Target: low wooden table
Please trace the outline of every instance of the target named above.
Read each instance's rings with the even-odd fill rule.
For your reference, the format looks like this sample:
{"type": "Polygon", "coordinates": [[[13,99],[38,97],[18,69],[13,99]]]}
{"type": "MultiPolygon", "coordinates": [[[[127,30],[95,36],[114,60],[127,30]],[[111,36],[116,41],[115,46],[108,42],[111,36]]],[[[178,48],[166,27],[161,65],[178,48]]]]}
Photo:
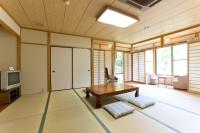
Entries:
{"type": "Polygon", "coordinates": [[[91,87],[87,88],[86,89],[86,98],[89,98],[91,92],[92,95],[96,97],[96,108],[100,108],[101,106],[101,99],[104,97],[108,97],[120,94],[127,93],[132,91],[136,91],[135,93],[135,97],[139,96],[139,88],[134,86],[129,85],[121,83],[108,83],[110,84],[100,85],[95,85],[91,87]]]}
{"type": "Polygon", "coordinates": [[[167,87],[167,80],[170,78],[174,79],[173,78],[174,76],[163,75],[159,75],[161,76],[158,76],[158,87],[160,84],[160,80],[161,78],[164,82],[162,83],[166,86],[164,87],[167,87]]]}

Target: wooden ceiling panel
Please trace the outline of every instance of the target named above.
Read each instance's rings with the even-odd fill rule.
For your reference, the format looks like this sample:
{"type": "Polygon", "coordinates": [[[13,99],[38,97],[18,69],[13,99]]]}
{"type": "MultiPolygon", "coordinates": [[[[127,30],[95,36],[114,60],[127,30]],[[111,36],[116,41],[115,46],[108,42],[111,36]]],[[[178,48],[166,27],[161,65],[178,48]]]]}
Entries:
{"type": "Polygon", "coordinates": [[[73,33],[75,29],[81,20],[84,13],[87,8],[92,0],[72,0],[74,1],[70,1],[70,5],[66,7],[65,17],[63,26],[63,30],[61,30],[65,33],[71,33],[69,34],[73,33]]]}
{"type": "Polygon", "coordinates": [[[180,0],[176,0],[176,1],[171,3],[174,3],[170,6],[165,6],[168,5],[169,5],[170,1],[171,1],[173,0],[169,0],[167,1],[163,1],[158,4],[160,5],[157,5],[154,7],[140,14],[139,18],[140,20],[139,22],[129,27],[122,32],[128,35],[126,36],[128,36],[132,39],[134,39],[130,36],[136,34],[138,32],[143,31],[145,27],[149,26],[154,22],[156,21],[154,20],[158,20],[155,22],[159,23],[158,22],[163,19],[161,19],[162,17],[166,18],[167,14],[172,14],[167,12],[170,11],[176,7],[178,3],[179,4],[180,0]],[[166,10],[163,10],[164,9],[166,10]],[[149,19],[146,19],[147,18],[149,19]]]}
{"type": "Polygon", "coordinates": [[[64,0],[0,0],[0,3],[5,9],[16,21],[19,25],[23,27],[36,29],[47,30],[84,36],[89,36],[95,38],[99,38],[107,40],[113,40],[117,42],[132,43],[136,42],[156,36],[179,29],[183,28],[200,23],[200,18],[199,14],[200,10],[200,0],[193,0],[192,2],[188,0],[163,0],[156,5],[149,9],[145,11],[141,11],[129,5],[123,3],[117,0],[70,0],[70,5],[68,6],[64,5],[64,0]],[[97,17],[102,11],[106,6],[110,6],[125,12],[139,17],[139,22],[124,29],[113,26],[100,23],[96,21],[97,17]]]}
{"type": "Polygon", "coordinates": [[[50,31],[61,32],[62,30],[63,22],[64,18],[65,8],[66,7],[64,3],[64,1],[60,0],[44,0],[45,11],[46,13],[49,29],[50,31]]]}
{"type": "Polygon", "coordinates": [[[149,27],[155,23],[161,23],[159,22],[163,21],[163,18],[165,18],[166,20],[167,16],[168,16],[172,14],[177,13],[175,11],[171,13],[170,11],[174,11],[172,10],[177,8],[174,8],[181,4],[182,3],[178,3],[182,0],[178,0],[174,2],[171,1],[173,0],[168,0],[170,1],[164,1],[159,3],[159,6],[157,6],[148,10],[145,12],[139,17],[140,21],[134,25],[130,26],[126,31],[128,33],[128,37],[129,36],[136,34],[138,32],[144,31],[145,29],[145,27],[149,27]],[[169,3],[170,3],[172,2],[171,6],[165,6],[169,3]]]}
{"type": "MultiPolygon", "coordinates": [[[[128,32],[127,31],[128,35],[127,36],[131,38],[134,38],[133,42],[137,42],[138,41],[143,40],[143,38],[150,38],[150,36],[146,36],[147,34],[158,35],[165,32],[165,33],[170,31],[168,30],[164,30],[168,27],[170,27],[170,25],[168,24],[170,21],[175,24],[174,25],[175,29],[171,29],[172,31],[180,28],[180,25],[176,27],[176,23],[178,25],[180,24],[176,22],[179,21],[181,18],[181,21],[186,22],[183,26],[182,24],[181,28],[187,27],[188,26],[192,24],[188,23],[191,19],[195,19],[195,17],[194,16],[186,17],[186,16],[182,18],[183,17],[179,17],[179,16],[189,13],[192,15],[193,14],[195,14],[195,12],[190,9],[192,9],[196,7],[194,6],[198,7],[200,6],[198,0],[194,1],[194,3],[189,1],[188,1],[181,4],[179,3],[175,3],[179,5],[175,5],[173,6],[177,8],[173,8],[165,11],[161,16],[159,12],[155,13],[157,16],[157,17],[155,16],[147,21],[143,22],[145,21],[141,20],[142,21],[138,23],[133,26],[134,28],[128,32]],[[140,36],[142,32],[143,36],[138,38],[139,37],[135,34],[140,34],[140,36]],[[145,28],[146,26],[150,27],[146,29],[145,28]],[[157,27],[158,28],[153,28],[153,27],[157,27]],[[160,32],[157,32],[158,31],[160,32]],[[144,33],[146,34],[143,34],[144,33]]],[[[173,7],[172,5],[171,7],[173,7]]]]}
{"type": "Polygon", "coordinates": [[[92,0],[92,1],[85,12],[81,20],[80,21],[80,22],[76,28],[77,29],[73,32],[76,34],[82,35],[83,34],[87,31],[88,31],[89,28],[96,23],[96,19],[97,17],[100,13],[107,5],[111,5],[114,0],[92,0]]]}
{"type": "Polygon", "coordinates": [[[131,6],[127,4],[121,2],[117,0],[116,0],[112,3],[112,7],[113,7],[119,10],[125,10],[126,13],[126,10],[130,8],[131,6]]]}
{"type": "Polygon", "coordinates": [[[136,42],[142,40],[139,38],[146,39],[156,36],[160,34],[168,33],[169,32],[193,25],[198,24],[200,23],[200,17],[198,17],[198,13],[200,12],[200,7],[198,6],[195,8],[191,8],[190,11],[185,12],[178,15],[178,14],[172,17],[167,19],[162,22],[151,25],[151,27],[150,29],[142,30],[140,32],[133,34],[133,36],[132,37],[136,39],[134,41],[136,42]]]}
{"type": "MultiPolygon", "coordinates": [[[[95,36],[101,37],[105,38],[103,37],[110,37],[110,36],[112,33],[118,31],[116,30],[120,30],[123,29],[115,26],[104,24],[105,25],[103,29],[96,33],[95,36]]],[[[130,10],[130,6],[119,1],[115,0],[112,4],[111,7],[112,5],[112,7],[125,12],[126,14],[129,8],[130,10]]]]}
{"type": "Polygon", "coordinates": [[[31,27],[34,25],[32,25],[30,20],[26,14],[25,13],[23,9],[18,0],[0,0],[0,4],[16,22],[17,23],[21,26],[26,27],[31,27]]]}
{"type": "Polygon", "coordinates": [[[19,1],[26,13],[29,17],[34,27],[36,27],[36,29],[47,30],[48,30],[48,26],[46,18],[45,9],[44,5],[43,0],[19,0],[19,1]]]}
{"type": "Polygon", "coordinates": [[[85,35],[90,36],[95,36],[95,35],[103,30],[105,26],[106,25],[99,22],[97,22],[91,26],[85,33],[85,35]]]}
{"type": "MultiPolygon", "coordinates": [[[[110,38],[114,38],[110,35],[117,32],[118,31],[123,30],[123,29],[116,27],[113,29],[113,27],[109,29],[109,27],[110,27],[112,26],[108,25],[98,22],[95,23],[95,24],[91,26],[85,34],[89,36],[93,36],[92,35],[100,37],[103,35],[97,35],[100,34],[104,34],[103,36],[107,36],[106,34],[110,34],[108,35],[110,38]],[[111,32],[111,29],[115,31],[111,32]],[[109,31],[104,31],[107,30],[109,31]]],[[[126,12],[135,16],[139,16],[142,12],[139,10],[135,8],[130,6],[130,5],[125,4],[119,1],[115,0],[112,4],[111,6],[114,8],[115,8],[122,11],[126,12]]],[[[113,37],[116,38],[118,37],[113,37]]]]}

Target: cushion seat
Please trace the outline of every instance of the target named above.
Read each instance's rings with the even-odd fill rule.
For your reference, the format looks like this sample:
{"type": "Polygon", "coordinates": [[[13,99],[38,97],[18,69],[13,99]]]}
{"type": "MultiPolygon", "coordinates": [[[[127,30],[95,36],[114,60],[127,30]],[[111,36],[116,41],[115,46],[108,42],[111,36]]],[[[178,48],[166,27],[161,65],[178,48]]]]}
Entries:
{"type": "Polygon", "coordinates": [[[124,103],[120,101],[118,102],[117,102],[105,105],[104,106],[103,108],[111,114],[114,118],[118,118],[127,114],[132,113],[135,109],[133,107],[129,106],[124,103]]]}
{"type": "Polygon", "coordinates": [[[130,103],[134,105],[143,109],[150,106],[155,104],[156,103],[152,100],[143,96],[135,97],[134,96],[132,93],[125,93],[127,94],[122,94],[114,96],[114,98],[115,98],[121,101],[125,101],[130,103]]]}
{"type": "Polygon", "coordinates": [[[154,105],[156,103],[154,101],[148,98],[141,96],[133,98],[128,101],[129,102],[132,104],[134,104],[134,105],[139,107],[143,109],[150,106],[154,105]]]}

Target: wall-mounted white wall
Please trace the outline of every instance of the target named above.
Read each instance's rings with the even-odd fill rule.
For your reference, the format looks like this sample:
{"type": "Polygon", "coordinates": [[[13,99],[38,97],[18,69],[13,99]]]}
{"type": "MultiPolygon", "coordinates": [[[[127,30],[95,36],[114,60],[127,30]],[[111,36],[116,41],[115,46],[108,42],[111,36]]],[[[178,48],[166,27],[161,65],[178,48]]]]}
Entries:
{"type": "Polygon", "coordinates": [[[17,50],[17,37],[13,34],[10,33],[3,28],[1,26],[0,31],[0,71],[3,70],[7,70],[9,66],[14,66],[12,67],[16,68],[17,52],[16,54],[17,50]]]}
{"type": "Polygon", "coordinates": [[[26,42],[38,44],[47,44],[47,32],[40,31],[27,29],[22,29],[21,32],[21,42],[26,42]]]}
{"type": "Polygon", "coordinates": [[[69,47],[84,48],[91,48],[91,38],[76,36],[62,34],[52,33],[51,36],[51,45],[64,46],[69,47]]]}
{"type": "Polygon", "coordinates": [[[21,90],[22,94],[30,94],[35,93],[46,92],[47,90],[47,47],[42,45],[38,45],[22,44],[21,47],[21,80],[22,86],[21,90]]]}
{"type": "Polygon", "coordinates": [[[30,94],[43,92],[47,92],[48,88],[47,87],[47,32],[39,31],[34,30],[22,29],[21,36],[21,78],[22,86],[21,90],[22,94],[30,94]]]}
{"type": "MultiPolygon", "coordinates": [[[[47,84],[48,79],[47,72],[48,67],[47,62],[47,56],[48,36],[47,32],[43,31],[27,29],[21,29],[21,64],[22,90],[22,94],[30,94],[44,92],[48,91],[47,84]]],[[[53,46],[71,47],[78,48],[83,48],[90,49],[91,47],[91,38],[61,34],[54,33],[50,33],[50,44],[53,46]]]]}

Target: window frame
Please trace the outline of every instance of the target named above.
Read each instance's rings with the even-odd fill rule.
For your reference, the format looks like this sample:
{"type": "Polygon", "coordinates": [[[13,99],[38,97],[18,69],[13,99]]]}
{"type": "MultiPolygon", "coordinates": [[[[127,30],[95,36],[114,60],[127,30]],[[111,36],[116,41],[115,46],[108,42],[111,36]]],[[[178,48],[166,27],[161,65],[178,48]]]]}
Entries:
{"type": "Polygon", "coordinates": [[[172,50],[172,45],[170,45],[172,44],[161,47],[157,47],[156,50],[156,54],[155,52],[156,56],[156,63],[155,61],[156,65],[155,63],[156,67],[156,74],[159,75],[173,76],[173,66],[172,62],[173,64],[172,59],[173,58],[172,55],[173,57],[172,53],[173,55],[172,50]],[[157,52],[158,54],[158,49],[166,48],[169,47],[170,47],[171,53],[170,51],[171,57],[171,65],[170,66],[171,70],[171,74],[158,74],[158,59],[157,52]]]}
{"type": "Polygon", "coordinates": [[[152,70],[153,68],[152,72],[154,73],[154,64],[155,66],[154,61],[154,49],[152,48],[150,49],[146,49],[144,52],[145,52],[145,62],[144,60],[145,64],[145,74],[147,74],[146,67],[146,63],[149,62],[149,63],[152,62],[152,70]],[[150,51],[151,49],[152,52],[152,61],[147,61],[146,58],[146,51],[150,51]]]}
{"type": "Polygon", "coordinates": [[[188,57],[188,51],[189,53],[188,49],[188,45],[190,45],[186,42],[182,42],[172,45],[172,56],[173,54],[172,59],[172,68],[173,76],[182,76],[180,75],[175,75],[174,72],[174,62],[177,61],[187,61],[187,70],[186,75],[188,75],[188,62],[189,64],[188,60],[189,62],[188,57]],[[187,47],[187,54],[186,59],[174,59],[174,46],[180,45],[184,45],[185,43],[187,47]]]}

